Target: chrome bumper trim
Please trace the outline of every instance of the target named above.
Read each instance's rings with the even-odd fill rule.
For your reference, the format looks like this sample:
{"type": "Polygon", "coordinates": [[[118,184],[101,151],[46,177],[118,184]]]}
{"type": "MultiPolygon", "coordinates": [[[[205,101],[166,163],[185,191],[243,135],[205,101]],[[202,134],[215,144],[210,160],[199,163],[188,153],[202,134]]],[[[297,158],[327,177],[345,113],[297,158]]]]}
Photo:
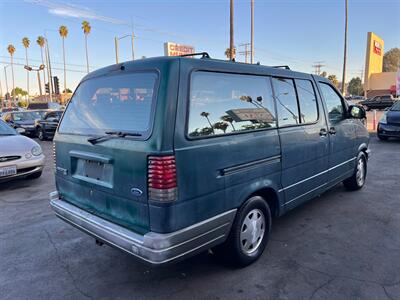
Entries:
{"type": "Polygon", "coordinates": [[[211,218],[175,232],[163,234],[159,233],[151,232],[141,235],[123,227],[103,219],[92,214],[62,200],[58,199],[57,194],[53,192],[50,195],[50,204],[57,216],[70,224],[104,242],[131,254],[148,263],[155,265],[163,264],[182,259],[200,252],[221,243],[225,241],[230,231],[231,226],[236,213],[236,209],[231,210],[211,218]]]}

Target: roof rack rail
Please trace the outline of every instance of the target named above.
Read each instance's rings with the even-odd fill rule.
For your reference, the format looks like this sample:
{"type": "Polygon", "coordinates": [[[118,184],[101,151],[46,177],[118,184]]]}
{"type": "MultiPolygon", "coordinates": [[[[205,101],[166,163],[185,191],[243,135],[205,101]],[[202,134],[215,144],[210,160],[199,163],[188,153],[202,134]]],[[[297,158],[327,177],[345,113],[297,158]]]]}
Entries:
{"type": "Polygon", "coordinates": [[[272,66],[272,68],[281,68],[285,69],[290,70],[290,67],[287,65],[281,65],[277,66],[272,66]]]}
{"type": "Polygon", "coordinates": [[[202,60],[204,58],[210,58],[209,54],[206,52],[197,52],[199,53],[184,54],[179,56],[182,57],[197,56],[201,55],[202,57],[201,56],[202,60]]]}

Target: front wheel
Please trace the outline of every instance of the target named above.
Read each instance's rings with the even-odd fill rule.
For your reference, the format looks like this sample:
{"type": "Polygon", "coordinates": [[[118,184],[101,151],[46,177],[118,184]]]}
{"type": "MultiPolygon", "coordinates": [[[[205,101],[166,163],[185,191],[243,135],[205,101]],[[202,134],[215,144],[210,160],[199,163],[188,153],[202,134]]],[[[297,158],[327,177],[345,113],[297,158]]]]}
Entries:
{"type": "Polygon", "coordinates": [[[357,157],[356,167],[354,172],[352,176],[349,178],[343,181],[344,186],[349,190],[353,190],[352,191],[361,189],[364,186],[367,172],[367,159],[365,153],[361,151],[357,157]]]}
{"type": "Polygon", "coordinates": [[[37,133],[37,137],[38,135],[39,140],[44,141],[46,138],[44,131],[42,128],[38,128],[37,133]]]}
{"type": "Polygon", "coordinates": [[[266,201],[261,196],[253,196],[246,201],[238,211],[229,236],[227,241],[222,245],[213,250],[222,258],[226,260],[231,264],[240,267],[245,267],[256,261],[262,254],[268,242],[271,228],[271,214],[270,209],[266,201]]]}

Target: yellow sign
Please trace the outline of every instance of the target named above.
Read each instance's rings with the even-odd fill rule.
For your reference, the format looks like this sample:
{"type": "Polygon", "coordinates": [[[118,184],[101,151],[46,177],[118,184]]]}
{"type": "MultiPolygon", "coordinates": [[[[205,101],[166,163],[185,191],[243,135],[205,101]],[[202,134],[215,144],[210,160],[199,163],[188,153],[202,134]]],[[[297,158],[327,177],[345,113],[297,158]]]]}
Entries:
{"type": "Polygon", "coordinates": [[[371,74],[376,73],[382,73],[383,61],[384,47],[384,43],[383,39],[379,37],[379,36],[372,32],[368,32],[367,39],[366,59],[364,87],[366,91],[370,89],[369,86],[369,82],[371,74]]]}

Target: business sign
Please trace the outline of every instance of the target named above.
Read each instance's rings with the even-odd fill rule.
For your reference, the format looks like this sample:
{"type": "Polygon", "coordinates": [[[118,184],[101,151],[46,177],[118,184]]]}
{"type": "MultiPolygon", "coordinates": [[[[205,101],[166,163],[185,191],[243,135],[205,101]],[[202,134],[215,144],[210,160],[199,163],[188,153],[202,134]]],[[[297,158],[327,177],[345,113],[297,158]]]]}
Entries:
{"type": "Polygon", "coordinates": [[[372,32],[368,32],[367,39],[366,56],[365,73],[364,84],[364,88],[366,91],[370,90],[369,82],[371,74],[377,73],[381,73],[383,68],[383,63],[384,43],[383,39],[379,37],[379,36],[372,32]]]}
{"type": "Polygon", "coordinates": [[[373,52],[378,55],[380,56],[382,52],[382,46],[379,41],[376,41],[375,39],[373,47],[373,52]]]}
{"type": "Polygon", "coordinates": [[[195,53],[195,49],[193,46],[185,45],[178,44],[170,42],[165,42],[164,45],[164,55],[167,56],[178,56],[187,54],[191,54],[195,53]]]}
{"type": "Polygon", "coordinates": [[[235,122],[250,121],[256,121],[268,123],[271,123],[275,121],[275,119],[269,110],[265,108],[250,108],[248,109],[234,109],[226,111],[227,114],[232,117],[232,118],[235,122]]]}

